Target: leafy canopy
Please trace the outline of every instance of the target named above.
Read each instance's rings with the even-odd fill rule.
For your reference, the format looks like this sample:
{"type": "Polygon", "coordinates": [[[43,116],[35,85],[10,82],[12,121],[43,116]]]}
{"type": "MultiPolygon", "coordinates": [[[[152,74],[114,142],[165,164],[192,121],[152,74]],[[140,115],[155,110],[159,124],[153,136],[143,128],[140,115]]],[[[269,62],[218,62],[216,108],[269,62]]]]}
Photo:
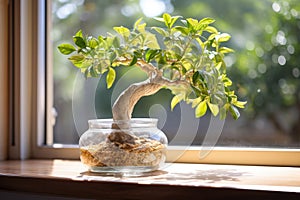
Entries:
{"type": "Polygon", "coordinates": [[[208,108],[214,116],[219,114],[221,119],[225,119],[228,111],[232,114],[233,118],[237,119],[240,115],[237,107],[244,108],[245,102],[238,101],[237,97],[234,92],[230,88],[232,81],[226,76],[226,64],[224,61],[224,55],[234,51],[222,44],[230,39],[230,35],[226,33],[220,33],[212,24],[215,20],[211,18],[206,18],[199,20],[191,18],[184,19],[182,16],[171,16],[168,14],[163,14],[162,18],[154,18],[162,23],[162,27],[152,27],[148,29],[142,19],[137,20],[131,30],[122,26],[114,28],[115,33],[109,33],[105,36],[101,35],[97,37],[83,35],[81,29],[72,37],[75,45],[69,44],[62,44],[58,46],[59,51],[63,54],[67,55],[72,54],[68,59],[87,77],[97,77],[102,74],[107,73],[106,80],[108,89],[111,87],[116,77],[115,68],[119,66],[131,66],[135,65],[139,62],[145,62],[160,71],[164,79],[171,81],[183,81],[187,83],[188,87],[180,85],[171,85],[165,87],[171,90],[174,95],[171,104],[172,110],[181,100],[191,104],[195,111],[195,116],[200,117],[204,115],[208,108]]]}

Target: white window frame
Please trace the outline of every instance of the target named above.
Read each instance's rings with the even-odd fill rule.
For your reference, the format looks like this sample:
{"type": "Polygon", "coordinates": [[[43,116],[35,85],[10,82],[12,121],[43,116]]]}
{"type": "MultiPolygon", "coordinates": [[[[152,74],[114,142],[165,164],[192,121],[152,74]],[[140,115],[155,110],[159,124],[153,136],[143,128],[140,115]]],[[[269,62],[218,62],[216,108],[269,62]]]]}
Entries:
{"type": "MultiPolygon", "coordinates": [[[[53,138],[44,138],[45,131],[52,131],[52,127],[51,122],[52,118],[53,92],[51,48],[49,32],[45,27],[51,27],[51,22],[43,19],[51,19],[49,8],[51,7],[51,1],[48,0],[46,5],[44,0],[27,0],[26,2],[21,0],[15,0],[13,5],[15,8],[14,19],[14,42],[10,41],[13,46],[11,60],[14,59],[11,73],[14,78],[13,82],[14,113],[11,119],[13,122],[10,135],[10,141],[15,140],[9,143],[9,159],[15,159],[42,158],[79,159],[79,151],[78,147],[67,145],[51,145],[53,138]],[[44,141],[50,141],[47,145],[44,141]],[[48,8],[47,12],[44,8],[48,8]]],[[[263,165],[292,166],[300,166],[300,149],[256,148],[216,147],[210,150],[200,147],[195,147],[169,146],[167,154],[167,162],[201,163],[228,164],[263,165]],[[199,156],[201,152],[206,155],[203,159],[199,156]]]]}

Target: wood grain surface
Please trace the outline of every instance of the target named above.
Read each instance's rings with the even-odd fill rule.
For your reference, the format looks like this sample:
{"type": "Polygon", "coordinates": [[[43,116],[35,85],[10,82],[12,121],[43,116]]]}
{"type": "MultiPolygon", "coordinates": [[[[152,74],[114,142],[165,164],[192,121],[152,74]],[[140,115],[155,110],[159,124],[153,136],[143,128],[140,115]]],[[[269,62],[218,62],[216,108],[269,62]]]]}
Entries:
{"type": "Polygon", "coordinates": [[[4,161],[0,162],[0,190],[26,192],[30,193],[71,197],[101,199],[185,199],[240,199],[246,196],[255,199],[300,199],[300,168],[292,167],[279,167],[222,165],[198,164],[183,164],[179,163],[167,164],[160,170],[129,177],[119,174],[110,175],[93,173],[86,171],[85,167],[78,161],[62,160],[27,160],[23,161],[4,161]]]}

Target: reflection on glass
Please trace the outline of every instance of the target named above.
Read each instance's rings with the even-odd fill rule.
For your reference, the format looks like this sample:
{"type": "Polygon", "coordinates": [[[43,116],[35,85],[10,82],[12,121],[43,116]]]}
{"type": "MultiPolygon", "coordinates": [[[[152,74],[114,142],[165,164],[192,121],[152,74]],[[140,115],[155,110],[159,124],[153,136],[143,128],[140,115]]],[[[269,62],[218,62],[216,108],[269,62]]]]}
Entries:
{"type": "MultiPolygon", "coordinates": [[[[120,25],[131,27],[133,22],[141,16],[150,25],[157,25],[151,17],[159,16],[164,12],[187,17],[201,18],[209,16],[215,18],[217,26],[223,31],[231,33],[232,37],[229,46],[235,49],[235,53],[229,55],[225,58],[230,76],[237,85],[238,95],[241,99],[248,101],[247,109],[243,112],[240,120],[235,121],[228,117],[222,129],[222,133],[216,145],[229,146],[291,147],[300,147],[300,64],[300,4],[295,0],[276,1],[220,0],[187,0],[183,1],[157,0],[104,1],[88,0],[52,0],[52,16],[53,26],[51,33],[53,43],[54,73],[54,106],[57,112],[57,117],[54,129],[54,143],[77,144],[80,135],[88,126],[86,121],[78,122],[76,116],[111,118],[111,104],[122,87],[143,78],[143,74],[138,70],[133,74],[127,72],[133,68],[119,69],[117,73],[119,80],[111,91],[106,90],[103,77],[90,83],[77,76],[77,70],[71,67],[66,58],[58,53],[56,48],[60,43],[69,42],[69,38],[80,29],[85,32],[96,36],[111,31],[111,27],[120,25]],[[72,97],[76,98],[76,105],[72,97]]],[[[156,117],[161,119],[160,126],[168,136],[170,142],[174,139],[173,144],[185,145],[191,141],[195,145],[201,145],[212,121],[211,116],[208,115],[200,119],[194,119],[192,108],[190,114],[184,114],[185,120],[182,120],[183,111],[188,110],[188,106],[180,104],[172,113],[170,109],[170,100],[172,96],[169,91],[163,90],[154,96],[143,98],[136,107],[134,113],[134,117],[156,117]],[[190,121],[191,125],[181,125],[186,121],[190,121]]]]}

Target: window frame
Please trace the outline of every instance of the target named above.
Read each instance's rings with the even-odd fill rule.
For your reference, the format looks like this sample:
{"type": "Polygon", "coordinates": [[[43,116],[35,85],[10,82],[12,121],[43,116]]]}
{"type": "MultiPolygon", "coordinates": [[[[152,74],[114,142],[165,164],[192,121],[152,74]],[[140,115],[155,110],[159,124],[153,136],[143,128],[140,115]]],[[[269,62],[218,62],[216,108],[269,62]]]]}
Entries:
{"type": "MultiPolygon", "coordinates": [[[[9,46],[8,40],[9,36],[9,33],[1,30],[0,35],[0,41],[2,41],[2,43],[0,51],[0,68],[1,72],[0,77],[0,89],[1,93],[0,100],[0,120],[1,118],[0,125],[0,160],[4,160],[7,158],[8,148],[7,142],[8,138],[9,110],[8,103],[9,105],[9,91],[8,86],[9,79],[8,72],[9,58],[8,60],[9,54],[8,50],[9,46]]],[[[0,29],[2,30],[6,30],[9,26],[9,17],[8,0],[0,0],[0,29]]]]}
{"type": "MultiPolygon", "coordinates": [[[[9,159],[25,159],[29,158],[48,159],[56,158],[65,159],[79,159],[79,150],[77,145],[52,145],[53,139],[49,133],[47,138],[45,138],[45,131],[53,132],[52,121],[53,89],[51,43],[50,35],[48,34],[51,27],[51,0],[43,1],[45,0],[29,1],[15,0],[11,5],[11,15],[13,15],[13,25],[10,31],[14,33],[13,39],[10,40],[11,52],[12,67],[10,72],[13,77],[13,84],[10,85],[13,99],[13,109],[14,113],[11,119],[12,123],[10,135],[9,154],[9,159]]],[[[285,149],[269,148],[219,147],[206,148],[204,147],[197,147],[169,146],[167,154],[167,162],[203,163],[222,164],[268,165],[287,166],[300,166],[300,149],[285,149]],[[204,158],[200,159],[200,152],[205,154],[204,158]]]]}

